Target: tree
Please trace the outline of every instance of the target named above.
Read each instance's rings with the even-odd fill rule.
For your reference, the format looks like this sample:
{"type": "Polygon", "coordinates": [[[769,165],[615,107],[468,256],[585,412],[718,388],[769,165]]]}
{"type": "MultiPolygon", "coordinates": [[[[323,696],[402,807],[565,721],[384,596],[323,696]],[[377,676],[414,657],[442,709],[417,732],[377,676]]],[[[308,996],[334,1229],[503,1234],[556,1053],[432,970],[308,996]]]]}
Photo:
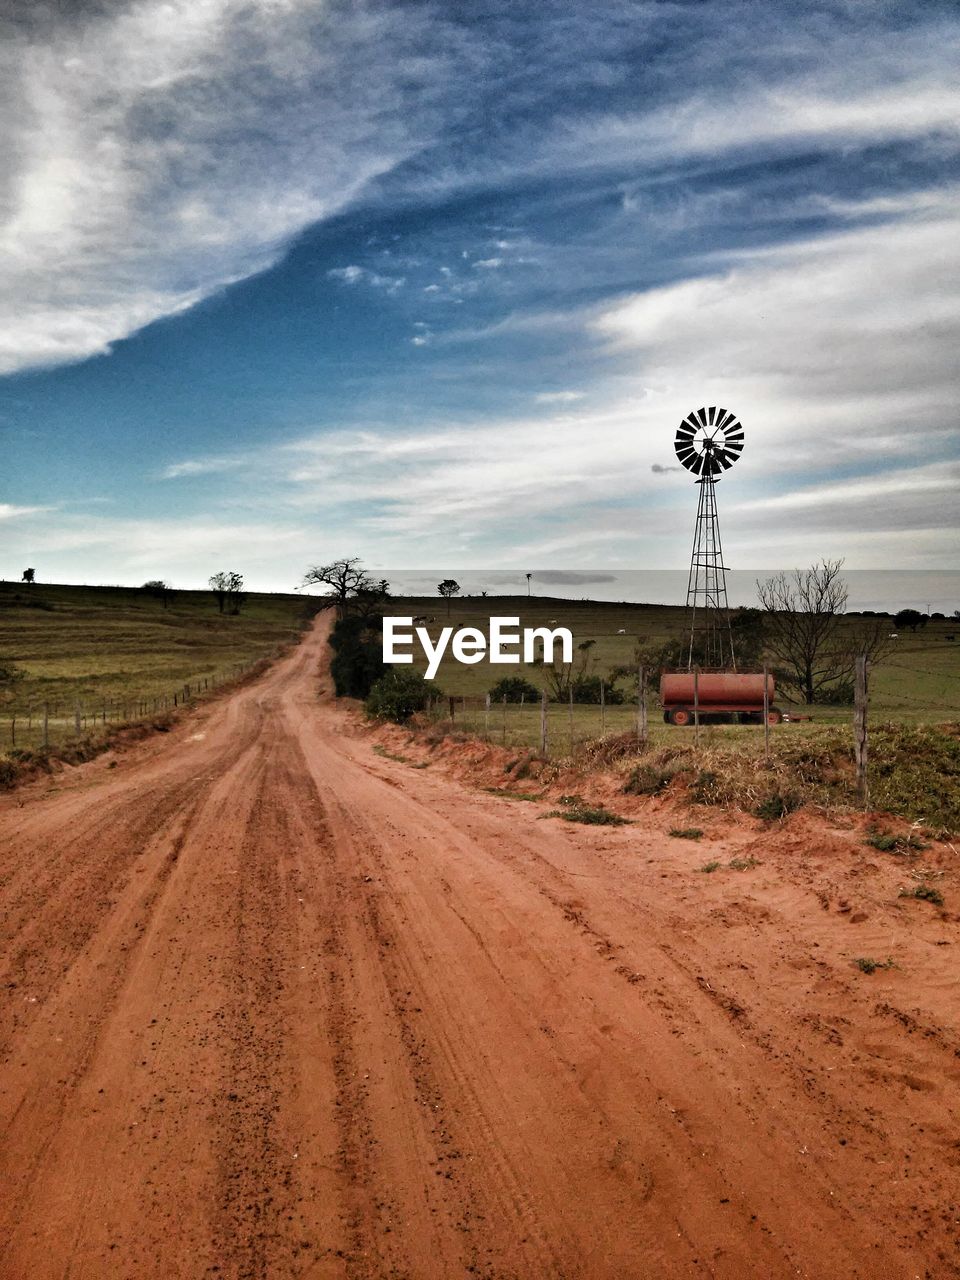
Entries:
{"type": "Polygon", "coordinates": [[[171,591],[170,585],[164,580],[149,580],[142,585],[141,590],[150,597],[162,601],[164,608],[168,607],[169,598],[171,591]]]}
{"type": "Polygon", "coordinates": [[[924,626],[927,620],[926,616],[919,611],[913,608],[906,608],[899,611],[894,617],[894,624],[897,629],[905,629],[909,628],[914,634],[918,628],[924,626]]]}
{"type": "Polygon", "coordinates": [[[886,650],[889,623],[881,617],[857,626],[843,619],[849,593],[840,575],[842,560],[823,560],[809,569],[779,574],[756,586],[763,611],[765,647],[776,663],[776,674],[781,683],[798,690],[808,704],[817,701],[833,683],[851,678],[857,655],[865,652],[872,661],[877,661],[886,650]]]}
{"type": "Polygon", "coordinates": [[[225,612],[234,616],[238,615],[246,597],[242,591],[243,583],[243,575],[234,571],[220,571],[210,577],[209,584],[218,601],[218,609],[221,614],[225,612]]]}
{"type": "Polygon", "coordinates": [[[32,584],[35,582],[35,572],[34,568],[26,568],[23,572],[21,582],[32,584]]]}
{"type": "Polygon", "coordinates": [[[375,593],[382,588],[381,598],[386,596],[387,581],[375,584],[363,567],[359,558],[354,557],[337,560],[328,564],[310,567],[305,574],[302,585],[316,585],[329,587],[328,602],[336,607],[338,618],[345,617],[353,602],[369,601],[370,593],[375,593]]]}
{"type": "Polygon", "coordinates": [[[452,598],[460,592],[460,585],[456,580],[448,578],[439,583],[437,588],[439,595],[447,600],[447,616],[450,617],[451,604],[452,598]]]}
{"type": "Polygon", "coordinates": [[[337,695],[365,699],[375,683],[387,670],[382,654],[382,617],[378,614],[363,615],[349,614],[337,620],[329,639],[334,654],[331,663],[331,673],[337,695]]]}

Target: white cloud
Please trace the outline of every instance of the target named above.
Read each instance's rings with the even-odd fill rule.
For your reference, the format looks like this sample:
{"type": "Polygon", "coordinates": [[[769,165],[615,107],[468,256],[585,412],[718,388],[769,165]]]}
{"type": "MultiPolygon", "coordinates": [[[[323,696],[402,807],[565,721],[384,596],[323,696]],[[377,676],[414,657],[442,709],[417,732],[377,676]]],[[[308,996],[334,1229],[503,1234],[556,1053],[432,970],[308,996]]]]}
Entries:
{"type": "Polygon", "coordinates": [[[558,390],[560,391],[538,393],[534,398],[537,403],[548,404],[560,404],[573,403],[583,399],[586,393],[579,390],[558,390]]]}
{"type": "Polygon", "coordinates": [[[957,507],[955,351],[960,340],[960,280],[956,267],[960,222],[938,208],[932,215],[768,251],[752,265],[654,290],[565,319],[606,342],[618,367],[611,381],[591,388],[590,409],[577,403],[578,390],[539,393],[535,401],[554,405],[555,414],[400,430],[388,427],[326,432],[262,454],[255,468],[278,511],[333,510],[354,541],[375,549],[381,563],[414,563],[444,547],[475,564],[501,563],[503,552],[564,564],[685,563],[693,514],[692,477],[677,467],[672,446],[676,423],[698,404],[722,403],[737,411],[746,428],[746,450],[720,489],[726,547],[735,564],[802,563],[819,554],[847,555],[856,567],[952,564],[956,557],[957,507]]]}
{"type": "Polygon", "coordinates": [[[161,479],[175,479],[216,474],[238,470],[244,466],[247,459],[240,455],[186,460],[169,465],[162,470],[161,479]]]}
{"type": "MultiPolygon", "coordinates": [[[[326,10],[309,0],[142,0],[56,25],[38,23],[5,42],[0,57],[0,101],[6,126],[0,168],[0,248],[5,264],[0,301],[0,373],[88,357],[159,317],[183,311],[205,295],[272,263],[293,234],[343,207],[373,178],[410,156],[431,137],[430,111],[447,54],[425,17],[414,11],[326,10]]],[[[389,289],[396,281],[386,276],[375,283],[389,289]]]]}
{"type": "Polygon", "coordinates": [[[13,520],[52,510],[51,508],[42,506],[19,506],[7,503],[0,502],[0,520],[13,520]]]}

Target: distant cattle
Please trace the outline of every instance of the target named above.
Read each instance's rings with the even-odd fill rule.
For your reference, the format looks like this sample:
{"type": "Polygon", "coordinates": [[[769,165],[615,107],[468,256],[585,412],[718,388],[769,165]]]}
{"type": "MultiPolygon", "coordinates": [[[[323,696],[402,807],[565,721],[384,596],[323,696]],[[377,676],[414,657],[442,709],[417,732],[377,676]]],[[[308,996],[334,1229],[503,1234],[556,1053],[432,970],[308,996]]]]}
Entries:
{"type": "Polygon", "coordinates": [[[626,633],[626,629],[619,629],[616,634],[621,635],[627,634],[626,633]]]}

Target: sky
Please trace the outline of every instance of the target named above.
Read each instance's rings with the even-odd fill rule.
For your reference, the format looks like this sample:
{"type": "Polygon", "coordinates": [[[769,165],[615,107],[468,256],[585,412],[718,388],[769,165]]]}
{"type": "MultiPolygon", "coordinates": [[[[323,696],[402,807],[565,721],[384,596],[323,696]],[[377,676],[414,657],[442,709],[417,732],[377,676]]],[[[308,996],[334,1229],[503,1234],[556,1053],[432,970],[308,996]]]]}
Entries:
{"type": "Polygon", "coordinates": [[[239,569],[254,589],[293,589],[309,564],[355,555],[382,569],[579,573],[682,569],[688,563],[697,491],[672,451],[678,421],[701,404],[732,408],[746,429],[743,456],[717,487],[727,563],[739,570],[788,567],[841,556],[850,570],[948,571],[960,564],[957,381],[960,328],[960,13],[954,3],[841,0],[792,6],[736,0],[538,0],[537,4],[338,0],[0,0],[0,442],[0,577],[35,566],[39,581],[201,584],[218,568],[239,569]]]}

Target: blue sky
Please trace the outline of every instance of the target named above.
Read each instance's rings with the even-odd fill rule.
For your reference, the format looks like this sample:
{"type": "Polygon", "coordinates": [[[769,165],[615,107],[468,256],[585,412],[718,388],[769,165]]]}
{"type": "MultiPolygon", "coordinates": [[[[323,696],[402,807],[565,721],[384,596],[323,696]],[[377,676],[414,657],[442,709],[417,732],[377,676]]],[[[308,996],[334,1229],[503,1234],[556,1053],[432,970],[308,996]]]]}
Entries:
{"type": "Polygon", "coordinates": [[[0,327],[0,423],[6,464],[0,502],[0,573],[9,577],[30,563],[46,581],[137,582],[156,575],[190,587],[225,565],[244,571],[251,586],[291,588],[310,562],[353,554],[384,568],[615,570],[682,567],[688,558],[696,491],[671,452],[676,422],[698,404],[724,403],[745,423],[745,454],[718,489],[728,560],[738,568],[790,566],[841,555],[852,569],[946,570],[957,565],[960,115],[955,4],[585,3],[319,3],[314,0],[106,0],[93,5],[35,5],[4,31],[0,327]]]}

